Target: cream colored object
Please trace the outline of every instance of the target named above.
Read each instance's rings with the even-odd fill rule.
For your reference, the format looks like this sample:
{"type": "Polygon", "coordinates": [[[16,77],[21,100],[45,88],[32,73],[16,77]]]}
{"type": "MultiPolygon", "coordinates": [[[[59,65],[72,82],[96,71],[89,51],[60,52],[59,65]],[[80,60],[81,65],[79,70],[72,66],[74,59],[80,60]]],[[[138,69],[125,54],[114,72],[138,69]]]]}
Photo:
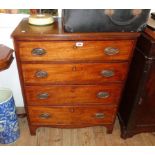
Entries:
{"type": "Polygon", "coordinates": [[[8,101],[8,99],[9,101],[12,96],[12,93],[10,89],[4,88],[0,88],[0,104],[4,104],[3,103],[8,101]]]}
{"type": "Polygon", "coordinates": [[[150,17],[148,20],[147,25],[148,25],[153,28],[155,29],[155,20],[150,17]]]}
{"type": "Polygon", "coordinates": [[[52,24],[54,21],[53,17],[51,16],[53,15],[47,14],[37,14],[29,16],[29,23],[33,25],[41,25],[39,26],[44,25],[52,24]]]}

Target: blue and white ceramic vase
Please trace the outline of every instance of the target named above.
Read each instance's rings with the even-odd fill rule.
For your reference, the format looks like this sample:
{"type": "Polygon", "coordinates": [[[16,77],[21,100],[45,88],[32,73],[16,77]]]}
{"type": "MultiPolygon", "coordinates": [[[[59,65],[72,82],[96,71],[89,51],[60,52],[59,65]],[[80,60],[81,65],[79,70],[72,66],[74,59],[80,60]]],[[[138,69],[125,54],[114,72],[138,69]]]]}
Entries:
{"type": "Polygon", "coordinates": [[[3,144],[7,144],[11,143],[15,141],[19,138],[20,134],[19,126],[17,117],[16,113],[14,100],[13,97],[11,90],[4,88],[0,88],[0,143],[3,144]]]}

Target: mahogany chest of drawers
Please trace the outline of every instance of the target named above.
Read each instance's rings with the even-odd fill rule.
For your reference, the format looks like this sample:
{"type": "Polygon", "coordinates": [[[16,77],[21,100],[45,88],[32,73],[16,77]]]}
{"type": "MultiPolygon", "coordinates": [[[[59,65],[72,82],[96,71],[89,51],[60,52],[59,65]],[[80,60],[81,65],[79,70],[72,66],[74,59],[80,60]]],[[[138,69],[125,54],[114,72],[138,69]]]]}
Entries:
{"type": "Polygon", "coordinates": [[[104,125],[107,129],[107,133],[111,133],[113,128],[121,95],[128,71],[129,66],[135,45],[136,40],[139,35],[138,33],[66,33],[63,29],[61,19],[55,19],[55,23],[52,25],[40,27],[29,25],[27,19],[23,19],[23,20],[14,31],[12,35],[14,42],[18,67],[24,100],[31,134],[35,134],[38,127],[45,126],[71,128],[84,127],[98,125],[104,125]]]}

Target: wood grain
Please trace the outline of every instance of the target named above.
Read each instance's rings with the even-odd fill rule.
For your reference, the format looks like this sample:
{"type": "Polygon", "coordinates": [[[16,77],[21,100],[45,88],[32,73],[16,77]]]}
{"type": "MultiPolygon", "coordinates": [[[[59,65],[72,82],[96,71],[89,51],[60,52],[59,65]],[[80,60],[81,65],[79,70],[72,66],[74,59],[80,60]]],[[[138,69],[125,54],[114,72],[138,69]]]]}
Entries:
{"type": "Polygon", "coordinates": [[[67,64],[22,64],[23,75],[24,77],[25,83],[29,83],[33,84],[37,83],[42,84],[88,84],[93,84],[107,82],[122,82],[126,76],[127,71],[128,63],[73,63],[67,64]],[[110,77],[103,77],[101,74],[102,70],[113,70],[115,74],[114,76],[110,77]],[[49,75],[45,78],[38,78],[34,75],[39,71],[46,71],[49,75]]]}
{"type": "Polygon", "coordinates": [[[99,106],[84,106],[80,107],[74,106],[57,106],[53,107],[41,106],[35,107],[37,106],[28,106],[29,115],[31,123],[34,125],[51,125],[55,126],[60,125],[58,126],[64,125],[69,128],[69,125],[74,126],[78,126],[80,127],[93,125],[98,124],[99,125],[109,124],[113,123],[113,118],[114,120],[116,108],[115,107],[110,105],[106,106],[102,106],[98,105],[99,106]],[[97,118],[96,115],[98,113],[103,113],[105,117],[101,118],[97,118]],[[49,114],[49,117],[47,118],[42,118],[41,115],[43,114],[49,114]]]}
{"type": "Polygon", "coordinates": [[[51,61],[96,61],[113,60],[111,61],[118,60],[127,60],[130,58],[132,49],[134,45],[134,41],[132,40],[127,40],[121,41],[123,40],[118,40],[116,41],[68,41],[64,42],[66,41],[37,42],[19,42],[19,49],[20,57],[21,61],[40,61],[44,62],[51,61]],[[111,56],[112,55],[106,55],[104,51],[107,47],[117,48],[120,52],[116,54],[111,56]],[[32,50],[37,48],[40,48],[45,50],[47,53],[41,56],[32,55],[32,50]],[[84,45],[81,47],[76,47],[76,43],[81,43],[84,45]]]}
{"type": "Polygon", "coordinates": [[[76,105],[95,104],[112,104],[117,105],[119,101],[122,88],[122,84],[106,84],[102,85],[66,85],[38,86],[26,86],[25,88],[26,92],[26,96],[28,105],[36,105],[34,106],[41,105],[76,105]],[[97,96],[99,92],[105,92],[109,93],[109,97],[104,98],[100,98],[97,96]],[[44,99],[40,98],[41,93],[42,94],[48,94],[47,97],[43,98],[44,99]]]}

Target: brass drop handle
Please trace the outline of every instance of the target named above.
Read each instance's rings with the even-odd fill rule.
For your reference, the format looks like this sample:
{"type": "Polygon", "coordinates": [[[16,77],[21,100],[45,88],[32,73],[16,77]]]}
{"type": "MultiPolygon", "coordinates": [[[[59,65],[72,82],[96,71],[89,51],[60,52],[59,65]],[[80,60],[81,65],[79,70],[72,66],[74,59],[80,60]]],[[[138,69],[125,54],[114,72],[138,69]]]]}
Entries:
{"type": "Polygon", "coordinates": [[[115,72],[112,70],[102,70],[101,73],[102,76],[105,77],[111,77],[115,75],[115,72]]]}
{"type": "Polygon", "coordinates": [[[102,92],[97,93],[97,97],[100,98],[107,98],[111,95],[107,92],[106,92],[100,91],[102,92]]]}
{"type": "Polygon", "coordinates": [[[103,119],[105,117],[104,113],[96,113],[95,116],[97,119],[103,119]]]}
{"type": "Polygon", "coordinates": [[[37,98],[40,99],[46,99],[50,96],[49,95],[48,93],[41,93],[37,95],[37,98]]]}
{"type": "Polygon", "coordinates": [[[38,78],[46,78],[48,75],[49,74],[45,71],[40,71],[42,70],[38,71],[35,73],[35,76],[38,78]]]}
{"type": "Polygon", "coordinates": [[[32,55],[35,56],[42,56],[46,54],[46,50],[42,48],[34,48],[32,51],[32,55]]]}
{"type": "Polygon", "coordinates": [[[47,119],[51,117],[52,116],[48,113],[43,113],[38,116],[42,119],[47,119]]]}
{"type": "Polygon", "coordinates": [[[109,56],[115,55],[119,53],[119,49],[117,48],[111,47],[107,47],[104,49],[104,53],[109,56]]]}

